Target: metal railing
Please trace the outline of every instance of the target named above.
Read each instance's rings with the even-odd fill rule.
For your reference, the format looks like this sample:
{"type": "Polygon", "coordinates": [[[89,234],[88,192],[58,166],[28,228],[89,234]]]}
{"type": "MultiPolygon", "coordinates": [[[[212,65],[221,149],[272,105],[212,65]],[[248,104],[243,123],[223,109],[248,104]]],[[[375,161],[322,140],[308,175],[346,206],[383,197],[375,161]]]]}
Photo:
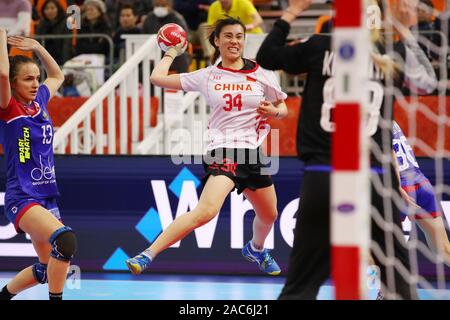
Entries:
{"type": "MultiPolygon", "coordinates": [[[[91,153],[94,148],[97,154],[102,154],[107,146],[107,154],[116,154],[116,118],[119,118],[119,154],[173,154],[173,132],[177,129],[183,129],[189,130],[190,137],[198,136],[194,133],[206,128],[208,109],[202,96],[198,93],[188,93],[181,96],[176,103],[176,112],[179,117],[176,122],[169,116],[172,111],[165,110],[164,93],[160,88],[155,86],[152,91],[149,79],[152,67],[161,57],[161,52],[156,42],[156,35],[124,35],[126,42],[126,62],[63,126],[56,131],[54,145],[57,153],[67,153],[66,145],[70,145],[70,153],[91,153]],[[158,98],[158,112],[156,116],[157,122],[156,127],[150,127],[151,110],[150,101],[151,94],[158,98]],[[128,128],[127,103],[128,97],[131,97],[131,147],[128,141],[128,128]],[[108,115],[106,120],[108,132],[104,134],[103,115],[103,102],[106,98],[108,115]],[[116,90],[120,100],[120,115],[115,115],[115,104],[116,90]],[[142,107],[139,103],[139,72],[142,73],[142,107]],[[91,118],[95,119],[95,133],[91,129],[91,118]],[[139,139],[140,127],[144,127],[143,138],[139,139]],[[139,118],[140,108],[143,108],[143,118],[139,118]],[[83,132],[80,139],[78,131],[83,132]],[[95,117],[90,116],[95,112],[95,117]]],[[[299,95],[303,91],[304,79],[298,75],[290,78],[282,75],[281,82],[285,91],[299,95]]],[[[248,48],[247,53],[254,56],[264,36],[254,37],[255,43],[251,43],[253,38],[249,36],[247,44],[248,48]]],[[[202,152],[201,147],[203,142],[191,139],[187,144],[192,153],[198,154],[202,152]]],[[[445,62],[440,65],[440,70],[445,69],[445,62]]],[[[447,42],[443,39],[444,48],[447,49],[447,42]]],[[[440,74],[447,78],[446,70],[440,74]]],[[[310,36],[310,34],[302,34],[302,36],[310,36]]]]}
{"type": "Polygon", "coordinates": [[[70,147],[70,154],[76,154],[80,153],[91,154],[91,145],[95,145],[95,154],[103,154],[106,146],[108,154],[116,154],[116,87],[119,92],[119,154],[126,154],[130,148],[128,141],[128,96],[131,96],[131,149],[133,153],[138,142],[139,126],[143,124],[144,130],[149,128],[151,115],[150,94],[150,81],[143,81],[142,88],[142,97],[143,119],[139,119],[139,65],[142,64],[143,79],[149,79],[150,73],[150,60],[158,62],[160,58],[159,49],[156,43],[156,35],[149,38],[143,46],[116,72],[107,80],[105,84],[88,99],[55,133],[54,142],[55,153],[66,153],[68,143],[70,147]],[[93,134],[94,144],[91,140],[91,121],[93,112],[95,121],[95,130],[93,134]],[[79,147],[79,126],[83,133],[82,151],[79,147]],[[106,98],[107,105],[107,117],[104,119],[103,111],[103,103],[106,98]],[[104,120],[106,121],[108,132],[104,133],[104,120]]]}
{"type": "Polygon", "coordinates": [[[40,35],[36,34],[32,37],[37,40],[42,40],[42,44],[45,48],[45,40],[63,39],[72,39],[73,37],[77,38],[104,38],[108,43],[109,51],[108,55],[109,63],[102,66],[94,66],[74,67],[70,67],[70,69],[97,69],[101,68],[109,70],[109,75],[111,75],[113,71],[114,57],[114,44],[112,39],[109,35],[105,34],[95,33],[90,34],[80,34],[72,35],[74,34],[46,35],[40,35]]]}
{"type": "MultiPolygon", "coordinates": [[[[182,95],[177,104],[177,113],[182,116],[183,121],[173,121],[168,114],[164,115],[163,101],[164,93],[160,88],[154,87],[153,94],[158,100],[158,108],[152,108],[150,77],[152,66],[159,62],[161,57],[161,51],[156,42],[156,35],[139,35],[127,40],[127,58],[125,63],[56,131],[54,139],[54,149],[56,153],[85,154],[90,154],[94,152],[98,154],[116,154],[118,149],[118,154],[170,154],[172,132],[180,128],[187,129],[193,138],[195,131],[202,130],[206,127],[207,108],[202,96],[198,93],[192,92],[182,95]],[[116,95],[119,102],[119,114],[116,113],[116,95]],[[131,121],[128,120],[129,99],[131,114],[131,121]],[[151,118],[156,119],[156,125],[151,127],[151,118]],[[106,103],[106,118],[103,110],[104,102],[106,103]],[[120,128],[116,131],[116,120],[120,128]],[[142,84],[138,79],[141,72],[142,84]]],[[[190,150],[201,154],[201,141],[191,140],[190,150]]]]}

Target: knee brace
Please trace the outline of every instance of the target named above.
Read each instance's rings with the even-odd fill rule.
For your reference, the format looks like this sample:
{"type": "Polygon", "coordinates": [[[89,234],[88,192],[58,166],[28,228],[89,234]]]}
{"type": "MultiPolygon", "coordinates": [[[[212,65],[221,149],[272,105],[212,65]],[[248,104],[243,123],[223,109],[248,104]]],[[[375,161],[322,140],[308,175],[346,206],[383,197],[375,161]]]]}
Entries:
{"type": "Polygon", "coordinates": [[[65,261],[69,262],[73,257],[76,251],[77,247],[77,241],[76,237],[74,233],[70,227],[65,226],[55,231],[50,238],[49,241],[52,246],[51,257],[61,261],[65,261]]]}
{"type": "Polygon", "coordinates": [[[44,284],[47,282],[47,264],[37,263],[33,265],[32,270],[34,278],[35,278],[39,283],[44,284]]]}

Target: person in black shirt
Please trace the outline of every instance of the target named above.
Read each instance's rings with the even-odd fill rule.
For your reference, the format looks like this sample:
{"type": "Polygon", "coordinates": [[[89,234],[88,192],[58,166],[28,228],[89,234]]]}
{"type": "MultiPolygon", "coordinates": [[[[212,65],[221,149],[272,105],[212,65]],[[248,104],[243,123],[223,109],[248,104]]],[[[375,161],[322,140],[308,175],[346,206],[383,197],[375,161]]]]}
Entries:
{"type": "MultiPolygon", "coordinates": [[[[69,31],[66,25],[66,14],[60,3],[56,0],[47,0],[43,5],[41,11],[41,19],[36,28],[36,35],[68,35],[69,31]]],[[[72,39],[69,37],[64,39],[46,39],[40,41],[59,65],[63,65],[68,60],[72,57],[72,53],[73,49],[71,43],[72,39]]]]}
{"type": "MultiPolygon", "coordinates": [[[[331,50],[331,37],[327,35],[314,35],[307,39],[290,46],[286,46],[286,39],[289,33],[290,25],[300,13],[308,8],[313,0],[289,0],[289,6],[280,19],[276,21],[271,31],[259,49],[257,61],[262,67],[273,70],[280,69],[292,74],[307,73],[308,77],[305,86],[297,136],[298,157],[305,163],[305,169],[300,196],[300,202],[294,237],[294,242],[289,263],[287,278],[279,299],[315,299],[320,287],[330,275],[330,203],[331,137],[332,127],[329,113],[321,110],[334,101],[324,101],[324,93],[331,92],[334,85],[333,72],[334,54],[331,50]]],[[[385,155],[392,155],[390,140],[383,144],[383,136],[392,138],[391,125],[382,130],[380,126],[381,118],[392,122],[392,101],[384,90],[385,83],[382,78],[391,77],[395,87],[401,87],[404,82],[404,75],[402,71],[402,62],[413,52],[405,48],[404,41],[412,41],[410,32],[403,40],[394,42],[395,57],[386,59],[384,47],[379,40],[374,46],[371,85],[372,105],[379,98],[379,103],[376,107],[372,116],[367,125],[367,130],[371,131],[372,151],[377,150],[385,155]]],[[[381,261],[374,255],[375,261],[381,271],[381,280],[386,298],[417,299],[416,285],[411,285],[394,269],[395,288],[387,285],[386,268],[385,261],[381,261]]],[[[371,157],[372,181],[377,180],[384,183],[383,174],[391,175],[391,182],[382,187],[398,191],[399,185],[391,162],[390,170],[383,170],[383,165],[373,151],[371,157]]],[[[401,262],[406,270],[410,269],[409,259],[403,238],[393,237],[396,262],[401,262]]],[[[371,236],[376,245],[386,254],[386,246],[385,231],[373,219],[372,213],[371,236]]],[[[371,196],[372,212],[376,211],[385,219],[384,199],[372,185],[371,196]]],[[[399,211],[390,198],[389,202],[393,212],[393,222],[401,231],[401,224],[399,211]]]]}
{"type": "MultiPolygon", "coordinates": [[[[94,34],[103,34],[110,37],[112,36],[112,30],[106,12],[106,7],[103,1],[99,0],[86,0],[83,5],[83,18],[81,24],[81,28],[79,31],[79,35],[94,34]]],[[[83,54],[105,54],[105,64],[109,64],[109,55],[110,45],[106,38],[97,36],[95,37],[82,37],[77,38],[76,51],[76,55],[83,54]]]]}
{"type": "Polygon", "coordinates": [[[127,34],[141,34],[141,29],[136,26],[137,21],[138,17],[133,6],[129,5],[124,5],[120,7],[119,14],[119,27],[115,33],[113,37],[114,49],[114,55],[115,63],[123,64],[125,57],[125,47],[126,41],[122,37],[122,35],[127,34]]]}

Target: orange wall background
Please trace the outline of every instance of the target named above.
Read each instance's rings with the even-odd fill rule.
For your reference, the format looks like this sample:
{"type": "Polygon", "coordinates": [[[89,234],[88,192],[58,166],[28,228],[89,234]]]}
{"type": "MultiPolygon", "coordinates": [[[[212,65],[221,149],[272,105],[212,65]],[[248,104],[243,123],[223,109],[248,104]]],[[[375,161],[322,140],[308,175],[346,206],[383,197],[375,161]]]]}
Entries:
{"type": "MultiPolygon", "coordinates": [[[[420,139],[431,148],[431,155],[425,148],[413,147],[416,156],[424,156],[433,157],[435,152],[439,149],[444,149],[448,155],[450,152],[450,126],[448,123],[438,128],[436,124],[436,119],[430,118],[429,114],[439,115],[439,98],[435,96],[424,96],[415,101],[411,101],[411,99],[406,99],[407,104],[409,104],[408,111],[406,111],[397,103],[395,107],[394,117],[407,137],[411,135],[420,139]],[[430,112],[425,112],[423,106],[428,106],[430,112]],[[439,130],[442,131],[440,140],[438,138],[439,130]],[[417,106],[417,111],[413,110],[414,106],[417,106]],[[442,141],[442,145],[437,144],[442,141]],[[411,131],[414,129],[415,124],[415,132],[411,131]]],[[[279,145],[280,155],[287,156],[293,156],[297,155],[296,146],[296,140],[297,122],[300,109],[301,98],[297,97],[289,97],[286,101],[289,111],[287,118],[280,120],[272,119],[268,122],[271,124],[272,129],[276,128],[280,130],[280,141],[279,145]]],[[[446,109],[440,111],[442,115],[450,115],[450,97],[444,97],[446,109]]],[[[269,141],[268,146],[270,151],[271,141],[269,141]]]]}
{"type": "MultiPolygon", "coordinates": [[[[53,97],[48,106],[49,111],[54,127],[60,127],[89,97],[78,97],[74,98],[62,97],[53,97]]],[[[151,106],[151,113],[150,126],[156,126],[156,117],[158,109],[158,100],[156,97],[152,97],[150,102],[151,106]]],[[[120,122],[120,97],[116,96],[115,107],[116,105],[116,141],[120,140],[120,122]]],[[[128,152],[131,153],[131,97],[128,100],[128,108],[127,112],[128,118],[128,152]]],[[[94,133],[95,131],[95,113],[91,113],[91,128],[94,133]]],[[[107,102],[105,99],[103,106],[103,118],[107,120],[107,102]]],[[[139,139],[143,139],[143,122],[140,122],[139,139]]],[[[142,103],[143,105],[142,97],[139,101],[140,105],[140,111],[139,118],[143,119],[142,103]]],[[[116,142],[116,153],[120,153],[120,144],[116,142]]],[[[105,120],[103,130],[107,134],[108,126],[105,120]]],[[[108,149],[105,146],[104,153],[106,154],[108,149]]],[[[71,150],[69,145],[66,150],[68,152],[71,150]]],[[[93,153],[95,154],[95,149],[93,153]]]]}
{"type": "Polygon", "coordinates": [[[446,3],[446,0],[432,0],[433,4],[435,8],[436,9],[440,11],[444,11],[446,3]]]}
{"type": "MultiPolygon", "coordinates": [[[[420,97],[416,100],[406,99],[407,110],[397,103],[395,108],[394,117],[401,127],[407,137],[412,135],[423,141],[430,149],[415,146],[414,149],[416,156],[424,156],[433,157],[435,152],[440,149],[444,149],[445,153],[450,155],[450,126],[448,123],[438,128],[436,116],[440,111],[442,115],[450,115],[450,97],[443,98],[445,103],[440,103],[446,106],[444,110],[439,110],[439,97],[433,96],[420,97]],[[427,113],[424,106],[429,108],[427,113]]],[[[296,135],[298,118],[301,106],[301,98],[297,97],[289,97],[286,101],[289,111],[288,116],[282,120],[272,119],[269,122],[272,129],[279,129],[279,154],[283,156],[296,156],[296,135]]],[[[88,98],[70,98],[54,97],[50,102],[48,108],[55,127],[61,126],[88,98]]],[[[157,99],[152,97],[151,103],[152,111],[151,126],[156,126],[157,99]]],[[[128,104],[129,138],[129,142],[131,142],[131,103],[129,98],[128,104]]],[[[119,103],[119,97],[116,97],[116,115],[120,116],[119,103]]],[[[116,126],[116,138],[119,139],[119,117],[117,117],[116,126]]],[[[91,117],[92,130],[95,131],[95,113],[91,117]]],[[[103,109],[104,118],[107,118],[106,100],[103,109]]],[[[139,135],[141,139],[143,135],[143,128],[141,123],[139,135]]],[[[268,143],[269,151],[272,142],[269,136],[268,143]]],[[[107,132],[107,125],[105,121],[104,128],[104,132],[107,132]]],[[[117,152],[119,152],[119,146],[117,143],[117,152]]],[[[140,103],[142,107],[142,99],[140,103]]],[[[140,116],[142,118],[142,110],[140,116]]],[[[107,150],[105,147],[105,154],[107,150]]]]}

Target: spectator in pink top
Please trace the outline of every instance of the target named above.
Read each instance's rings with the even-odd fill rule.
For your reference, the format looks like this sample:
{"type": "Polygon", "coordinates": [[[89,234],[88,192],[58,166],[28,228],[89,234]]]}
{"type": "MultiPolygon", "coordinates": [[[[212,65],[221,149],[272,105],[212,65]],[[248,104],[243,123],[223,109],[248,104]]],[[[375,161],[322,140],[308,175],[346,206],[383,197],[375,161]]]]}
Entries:
{"type": "Polygon", "coordinates": [[[31,21],[32,9],[29,0],[0,0],[0,28],[3,28],[7,30],[8,35],[17,35],[28,36],[30,33],[31,21]]]}

